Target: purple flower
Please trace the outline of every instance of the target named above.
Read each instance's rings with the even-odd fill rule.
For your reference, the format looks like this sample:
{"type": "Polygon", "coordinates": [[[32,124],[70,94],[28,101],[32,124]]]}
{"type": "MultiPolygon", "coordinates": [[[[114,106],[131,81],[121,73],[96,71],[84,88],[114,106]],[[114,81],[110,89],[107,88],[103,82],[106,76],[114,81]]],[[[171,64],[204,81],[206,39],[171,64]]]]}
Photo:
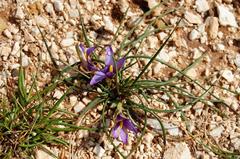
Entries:
{"type": "Polygon", "coordinates": [[[130,119],[124,118],[121,114],[117,116],[116,120],[116,124],[112,130],[112,134],[114,138],[116,138],[120,137],[120,140],[125,144],[129,143],[128,142],[128,134],[127,130],[129,130],[135,133],[136,135],[137,133],[138,132],[136,127],[135,127],[133,123],[130,119]]]}
{"type": "Polygon", "coordinates": [[[106,78],[111,78],[116,74],[116,70],[120,70],[123,66],[125,62],[125,57],[124,57],[120,59],[116,62],[116,65],[115,65],[113,57],[114,53],[111,46],[107,46],[106,49],[106,54],[105,65],[104,69],[101,70],[96,72],[92,79],[91,78],[90,85],[92,85],[96,84],[100,82],[106,78]]]}
{"type": "Polygon", "coordinates": [[[87,71],[94,71],[98,70],[92,63],[90,56],[90,55],[95,49],[95,47],[91,47],[86,49],[81,43],[77,49],[78,53],[80,57],[81,63],[82,68],[83,68],[87,71]]]}

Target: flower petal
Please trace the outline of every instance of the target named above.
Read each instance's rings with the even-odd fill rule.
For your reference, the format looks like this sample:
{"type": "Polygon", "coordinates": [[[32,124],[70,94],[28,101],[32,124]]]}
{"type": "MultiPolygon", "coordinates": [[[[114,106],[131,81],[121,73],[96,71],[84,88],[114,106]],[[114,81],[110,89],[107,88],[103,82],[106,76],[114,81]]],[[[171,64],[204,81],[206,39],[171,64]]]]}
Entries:
{"type": "Polygon", "coordinates": [[[120,123],[117,123],[112,130],[112,134],[114,138],[118,138],[119,134],[119,127],[120,123]]]}
{"type": "Polygon", "coordinates": [[[93,77],[92,78],[90,82],[90,85],[94,85],[100,82],[104,79],[106,78],[106,77],[105,73],[101,72],[102,71],[97,71],[93,77]]]}
{"type": "Polygon", "coordinates": [[[120,59],[117,61],[117,69],[119,70],[123,67],[126,60],[126,58],[124,57],[120,59]]]}
{"type": "Polygon", "coordinates": [[[136,135],[138,131],[137,130],[135,126],[131,120],[129,119],[125,119],[123,122],[123,127],[135,133],[136,135]]]}
{"type": "Polygon", "coordinates": [[[111,46],[107,46],[106,49],[106,54],[105,65],[110,66],[110,65],[114,65],[114,61],[113,56],[114,54],[111,46]]]}
{"type": "Polygon", "coordinates": [[[95,47],[92,47],[88,48],[86,52],[88,56],[95,50],[95,47]]]}
{"type": "Polygon", "coordinates": [[[124,120],[127,119],[123,117],[122,114],[118,114],[116,118],[116,122],[119,122],[124,120]]]}
{"type": "Polygon", "coordinates": [[[80,48],[80,52],[81,50],[84,54],[85,50],[84,45],[80,44],[79,46],[80,48]]]}
{"type": "Polygon", "coordinates": [[[84,53],[85,49],[84,47],[81,43],[79,46],[80,50],[79,48],[80,52],[80,57],[82,62],[86,67],[87,62],[86,64],[87,60],[85,55],[85,51],[84,53]]]}
{"type": "Polygon", "coordinates": [[[88,66],[87,67],[89,71],[98,71],[99,69],[89,62],[88,61],[88,66]]]}
{"type": "Polygon", "coordinates": [[[128,142],[128,135],[126,130],[122,129],[120,129],[120,140],[125,144],[129,143],[128,142]]]}

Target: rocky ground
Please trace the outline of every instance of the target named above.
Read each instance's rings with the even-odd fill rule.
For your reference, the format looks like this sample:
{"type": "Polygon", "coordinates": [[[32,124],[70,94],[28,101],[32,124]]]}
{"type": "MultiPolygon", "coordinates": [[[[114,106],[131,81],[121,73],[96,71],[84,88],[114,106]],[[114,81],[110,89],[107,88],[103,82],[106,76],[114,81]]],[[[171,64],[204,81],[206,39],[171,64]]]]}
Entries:
{"type": "MultiPolygon", "coordinates": [[[[184,17],[170,41],[158,57],[164,61],[180,69],[184,68],[203,54],[205,55],[203,60],[187,72],[188,76],[198,81],[204,86],[208,86],[214,82],[216,86],[212,91],[216,96],[224,100],[231,108],[221,109],[229,117],[223,117],[213,111],[203,103],[199,102],[186,112],[186,117],[190,120],[188,129],[178,113],[166,114],[162,115],[164,124],[168,131],[167,146],[163,148],[161,136],[153,131],[149,131],[144,137],[142,143],[132,157],[137,158],[157,158],[172,159],[179,158],[183,159],[200,158],[206,159],[213,158],[222,158],[203,147],[200,142],[217,145],[225,150],[240,152],[240,118],[232,112],[240,112],[240,73],[240,22],[240,0],[187,0],[173,1],[169,0],[166,4],[156,8],[152,14],[147,16],[132,36],[136,37],[148,25],[150,20],[167,10],[179,7],[177,11],[170,14],[162,19],[157,21],[153,28],[159,28],[164,25],[174,25],[182,17],[184,17]],[[233,94],[225,89],[232,90],[233,94]],[[194,136],[190,137],[189,132],[194,136]]],[[[134,20],[140,17],[145,12],[157,4],[158,0],[78,0],[34,0],[30,1],[20,0],[13,1],[9,0],[0,0],[0,93],[7,96],[7,87],[9,81],[17,81],[20,55],[20,49],[22,49],[22,64],[28,72],[27,80],[31,80],[31,72],[38,72],[39,87],[43,87],[52,77],[53,66],[37,26],[46,33],[47,42],[58,65],[63,66],[67,64],[72,64],[78,61],[75,44],[83,42],[83,37],[80,22],[80,14],[82,14],[83,22],[87,29],[89,37],[101,45],[108,44],[121,21],[125,11],[129,7],[121,34],[113,44],[114,49],[116,48],[130,29],[135,25],[134,20]]],[[[64,134],[72,140],[69,149],[56,147],[46,147],[62,158],[101,158],[105,159],[120,158],[106,138],[98,134],[92,134],[87,131],[80,131],[76,133],[64,134]]],[[[153,55],[168,35],[170,30],[162,30],[148,37],[143,42],[139,52],[143,55],[153,55]]],[[[160,63],[154,63],[146,75],[161,80],[171,77],[176,72],[160,63]]],[[[90,100],[87,95],[79,97],[71,96],[62,106],[76,113],[80,112],[90,100]]],[[[183,86],[188,90],[197,94],[201,93],[200,88],[183,82],[183,86]]],[[[36,158],[41,159],[52,158],[47,154],[39,149],[36,153],[36,158]]],[[[148,122],[157,132],[161,129],[156,120],[148,118],[148,122]]],[[[144,62],[131,69],[133,75],[137,75],[144,62]]],[[[53,93],[53,98],[60,98],[64,91],[60,89],[53,93]]],[[[122,147],[128,153],[131,148],[131,139],[129,144],[122,147]]],[[[169,100],[165,95],[157,96],[165,101],[169,100]]],[[[114,140],[115,144],[120,144],[118,140],[114,140]]],[[[213,102],[211,106],[216,106],[213,102]]]]}

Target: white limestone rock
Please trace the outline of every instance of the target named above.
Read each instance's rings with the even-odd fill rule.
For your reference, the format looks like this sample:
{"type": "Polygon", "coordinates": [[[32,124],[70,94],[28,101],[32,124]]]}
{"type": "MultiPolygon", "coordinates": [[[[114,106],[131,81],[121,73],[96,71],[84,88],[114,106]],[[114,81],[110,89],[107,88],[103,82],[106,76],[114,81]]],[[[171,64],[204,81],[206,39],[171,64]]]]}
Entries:
{"type": "Polygon", "coordinates": [[[93,153],[99,157],[103,157],[104,153],[105,153],[105,149],[101,146],[98,144],[94,147],[93,152],[93,153]]]}
{"type": "Polygon", "coordinates": [[[171,147],[167,149],[164,153],[163,159],[177,159],[175,158],[180,159],[191,159],[192,157],[191,158],[191,153],[186,143],[182,142],[184,143],[178,143],[174,146],[171,147]]]}
{"type": "Polygon", "coordinates": [[[63,92],[58,90],[56,90],[53,95],[53,97],[59,99],[63,96],[63,92]]]}
{"type": "Polygon", "coordinates": [[[234,80],[234,76],[231,70],[223,70],[222,74],[223,75],[221,76],[229,82],[233,82],[234,80]]]}
{"type": "Polygon", "coordinates": [[[54,7],[57,12],[60,12],[64,10],[64,6],[62,1],[60,0],[55,0],[53,4],[54,4],[54,7]]]}
{"type": "Polygon", "coordinates": [[[233,13],[229,11],[229,9],[223,5],[218,5],[217,8],[219,19],[219,23],[223,26],[227,26],[238,27],[238,25],[236,21],[236,19],[233,13]]]}
{"type": "Polygon", "coordinates": [[[235,60],[234,59],[235,64],[239,69],[240,67],[240,54],[237,54],[235,60]]]}
{"type": "Polygon", "coordinates": [[[47,27],[49,24],[49,20],[45,17],[41,16],[37,16],[35,19],[36,24],[41,27],[47,27]]]}
{"type": "Polygon", "coordinates": [[[19,6],[19,8],[18,6],[15,14],[15,18],[20,20],[24,19],[25,15],[22,8],[19,6]]]}
{"type": "Polygon", "coordinates": [[[196,0],[195,4],[197,8],[197,11],[200,12],[205,12],[209,10],[210,8],[208,3],[207,0],[196,0]]]}
{"type": "Polygon", "coordinates": [[[3,31],[3,35],[10,39],[12,39],[13,36],[12,35],[10,31],[8,30],[10,29],[6,29],[3,31]]]}
{"type": "Polygon", "coordinates": [[[224,127],[222,126],[218,126],[220,127],[217,127],[210,131],[210,135],[215,138],[217,138],[221,137],[222,131],[223,133],[224,127]]]}
{"type": "Polygon", "coordinates": [[[20,45],[19,41],[16,41],[14,44],[11,54],[11,55],[19,57],[20,55],[20,45]]]}
{"type": "Polygon", "coordinates": [[[63,39],[61,42],[61,46],[66,47],[72,46],[74,43],[74,39],[72,38],[65,38],[67,39],[63,39]]]}
{"type": "Polygon", "coordinates": [[[103,16],[103,18],[104,26],[106,30],[112,32],[110,33],[115,33],[116,29],[110,17],[108,16],[103,16]]]}
{"type": "Polygon", "coordinates": [[[22,67],[27,67],[29,65],[30,61],[30,59],[27,55],[23,54],[22,57],[22,67]]]}
{"type": "Polygon", "coordinates": [[[218,35],[219,25],[218,18],[216,17],[208,17],[206,21],[206,25],[208,26],[208,34],[211,39],[216,39],[218,35]]]}
{"type": "Polygon", "coordinates": [[[153,11],[153,15],[155,16],[159,16],[161,14],[162,8],[161,10],[161,5],[158,4],[162,1],[158,0],[148,0],[148,5],[150,9],[154,7],[156,7],[153,11]],[[157,7],[155,6],[160,5],[157,7]]]}
{"type": "MultiPolygon", "coordinates": [[[[163,123],[164,128],[166,129],[169,134],[173,136],[177,136],[181,135],[181,132],[178,127],[171,123],[163,123]]],[[[154,119],[148,118],[147,121],[148,124],[153,128],[161,131],[162,129],[161,125],[160,124],[157,119],[154,119]]]]}
{"type": "Polygon", "coordinates": [[[202,19],[200,15],[199,14],[195,14],[191,12],[187,11],[186,11],[184,15],[184,17],[189,23],[194,24],[201,24],[203,20],[202,19]]]}
{"type": "Polygon", "coordinates": [[[83,108],[85,108],[86,105],[82,102],[80,100],[74,107],[74,111],[75,113],[79,113],[83,108]]]}
{"type": "Polygon", "coordinates": [[[46,12],[53,16],[54,15],[55,15],[54,7],[53,7],[52,3],[47,3],[45,7],[46,12]]]}
{"type": "Polygon", "coordinates": [[[192,41],[200,38],[201,34],[199,33],[200,32],[195,29],[194,29],[190,32],[189,37],[189,39],[192,41]]]}
{"type": "Polygon", "coordinates": [[[225,49],[225,45],[220,43],[218,44],[217,44],[212,48],[216,51],[224,51],[225,49]]]}

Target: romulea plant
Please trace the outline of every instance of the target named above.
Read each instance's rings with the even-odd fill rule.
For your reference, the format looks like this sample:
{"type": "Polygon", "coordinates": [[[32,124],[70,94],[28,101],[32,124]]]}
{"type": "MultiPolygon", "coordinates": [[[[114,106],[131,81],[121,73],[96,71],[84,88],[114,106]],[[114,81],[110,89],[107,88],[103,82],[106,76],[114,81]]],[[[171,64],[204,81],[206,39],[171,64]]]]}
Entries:
{"type": "MultiPolygon", "coordinates": [[[[174,28],[157,52],[151,57],[129,56],[129,52],[121,57],[114,52],[111,45],[106,45],[100,49],[105,50],[105,60],[104,62],[98,59],[98,54],[94,51],[98,50],[94,47],[85,48],[83,44],[75,46],[80,59],[79,65],[80,75],[85,77],[80,79],[83,80],[89,85],[91,91],[95,92],[95,97],[80,113],[80,117],[83,117],[88,112],[101,105],[103,106],[101,115],[101,119],[104,131],[113,145],[122,157],[126,158],[134,151],[134,147],[127,157],[123,155],[114,144],[112,140],[114,138],[119,139],[124,144],[128,144],[129,136],[130,131],[138,138],[135,149],[140,142],[146,130],[147,124],[147,117],[150,116],[156,117],[162,128],[163,140],[165,144],[165,131],[162,123],[157,113],[162,111],[160,110],[156,110],[145,106],[145,103],[149,101],[147,96],[151,96],[150,90],[159,89],[160,86],[172,81],[165,82],[161,82],[158,80],[145,80],[141,79],[144,73],[166,44],[176,28],[174,28]],[[137,60],[142,58],[148,59],[149,61],[143,68],[137,77],[128,76],[123,73],[129,68],[135,64],[137,60]],[[110,127],[106,123],[106,119],[109,119],[113,121],[114,125],[110,127]]],[[[118,51],[122,49],[119,47],[118,51]]]]}

